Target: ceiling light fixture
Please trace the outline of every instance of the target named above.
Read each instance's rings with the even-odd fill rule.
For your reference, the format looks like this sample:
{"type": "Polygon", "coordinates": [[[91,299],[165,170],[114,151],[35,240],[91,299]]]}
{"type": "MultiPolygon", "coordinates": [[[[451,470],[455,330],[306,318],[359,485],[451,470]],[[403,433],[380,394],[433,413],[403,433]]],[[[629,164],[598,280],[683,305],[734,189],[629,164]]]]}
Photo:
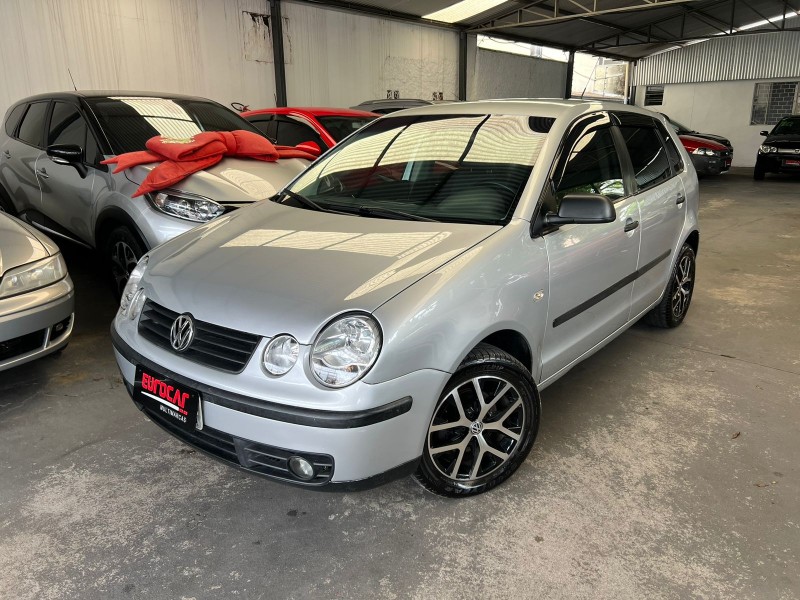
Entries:
{"type": "Polygon", "coordinates": [[[505,0],[463,0],[450,6],[423,16],[423,18],[447,23],[455,23],[464,21],[474,16],[494,8],[507,1],[505,0]]]}

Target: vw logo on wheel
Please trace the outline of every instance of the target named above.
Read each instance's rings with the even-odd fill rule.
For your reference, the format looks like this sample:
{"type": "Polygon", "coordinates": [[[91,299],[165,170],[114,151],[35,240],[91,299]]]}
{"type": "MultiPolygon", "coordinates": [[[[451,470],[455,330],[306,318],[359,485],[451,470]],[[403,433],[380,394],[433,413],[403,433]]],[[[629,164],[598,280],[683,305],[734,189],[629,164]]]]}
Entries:
{"type": "Polygon", "coordinates": [[[183,314],[176,318],[170,330],[170,341],[172,348],[178,352],[184,352],[192,343],[194,336],[194,326],[192,318],[187,314],[183,314]]]}

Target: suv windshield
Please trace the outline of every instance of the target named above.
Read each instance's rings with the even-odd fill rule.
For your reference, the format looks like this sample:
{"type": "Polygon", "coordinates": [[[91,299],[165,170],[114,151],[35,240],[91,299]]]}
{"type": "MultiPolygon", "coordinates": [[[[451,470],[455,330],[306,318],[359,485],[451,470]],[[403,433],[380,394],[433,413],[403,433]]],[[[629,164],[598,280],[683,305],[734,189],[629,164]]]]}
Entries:
{"type": "Polygon", "coordinates": [[[100,97],[86,99],[116,154],[145,150],[145,142],[156,135],[179,139],[189,138],[204,131],[222,131],[245,130],[264,135],[248,122],[229,109],[212,102],[199,100],[150,97],[100,97]]]}
{"type": "Polygon", "coordinates": [[[326,157],[309,168],[291,187],[293,194],[276,196],[276,201],[290,202],[301,207],[352,213],[373,217],[493,224],[505,224],[511,216],[554,119],[514,115],[493,115],[435,115],[386,117],[377,121],[333,149],[326,157]],[[297,199],[298,194],[311,203],[297,199]]]}
{"type": "Polygon", "coordinates": [[[317,119],[334,139],[337,143],[375,119],[377,117],[357,117],[335,116],[318,116],[317,119]]]}
{"type": "Polygon", "coordinates": [[[793,117],[791,118],[785,118],[778,123],[772,131],[772,135],[800,135],[800,117],[793,117]]]}

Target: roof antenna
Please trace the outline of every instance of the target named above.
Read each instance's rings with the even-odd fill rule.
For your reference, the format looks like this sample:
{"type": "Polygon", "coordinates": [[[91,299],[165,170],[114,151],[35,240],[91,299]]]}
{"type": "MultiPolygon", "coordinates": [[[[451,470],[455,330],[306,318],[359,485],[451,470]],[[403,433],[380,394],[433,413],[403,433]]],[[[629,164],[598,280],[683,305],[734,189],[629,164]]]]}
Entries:
{"type": "Polygon", "coordinates": [[[74,90],[77,91],[77,87],[76,86],[73,78],[71,74],[71,72],[69,68],[67,68],[68,72],[69,75],[73,85],[74,90]]]}

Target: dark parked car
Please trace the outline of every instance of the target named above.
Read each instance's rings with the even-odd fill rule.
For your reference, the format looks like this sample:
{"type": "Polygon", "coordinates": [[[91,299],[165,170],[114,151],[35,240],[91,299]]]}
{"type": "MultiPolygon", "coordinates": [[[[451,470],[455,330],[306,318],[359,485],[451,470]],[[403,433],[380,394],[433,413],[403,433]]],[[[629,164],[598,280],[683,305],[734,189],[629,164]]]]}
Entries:
{"type": "Polygon", "coordinates": [[[730,169],[732,160],[732,150],[724,145],[709,139],[690,135],[679,135],[679,138],[690,156],[698,176],[709,175],[717,175],[730,169]]]}
{"type": "Polygon", "coordinates": [[[713,141],[728,147],[733,152],[733,147],[729,139],[716,134],[703,133],[693,130],[687,126],[672,119],[667,115],[663,113],[661,113],[673,127],[680,136],[688,135],[713,141]]]}
{"type": "Polygon", "coordinates": [[[761,132],[766,138],[758,151],[754,173],[754,179],[762,180],[766,173],[800,173],[800,115],[794,115],[783,118],[770,132],[765,131],[761,132]]]}
{"type": "Polygon", "coordinates": [[[420,99],[377,99],[365,101],[356,106],[352,107],[354,110],[366,111],[383,115],[409,108],[435,104],[434,102],[420,99]]]}

